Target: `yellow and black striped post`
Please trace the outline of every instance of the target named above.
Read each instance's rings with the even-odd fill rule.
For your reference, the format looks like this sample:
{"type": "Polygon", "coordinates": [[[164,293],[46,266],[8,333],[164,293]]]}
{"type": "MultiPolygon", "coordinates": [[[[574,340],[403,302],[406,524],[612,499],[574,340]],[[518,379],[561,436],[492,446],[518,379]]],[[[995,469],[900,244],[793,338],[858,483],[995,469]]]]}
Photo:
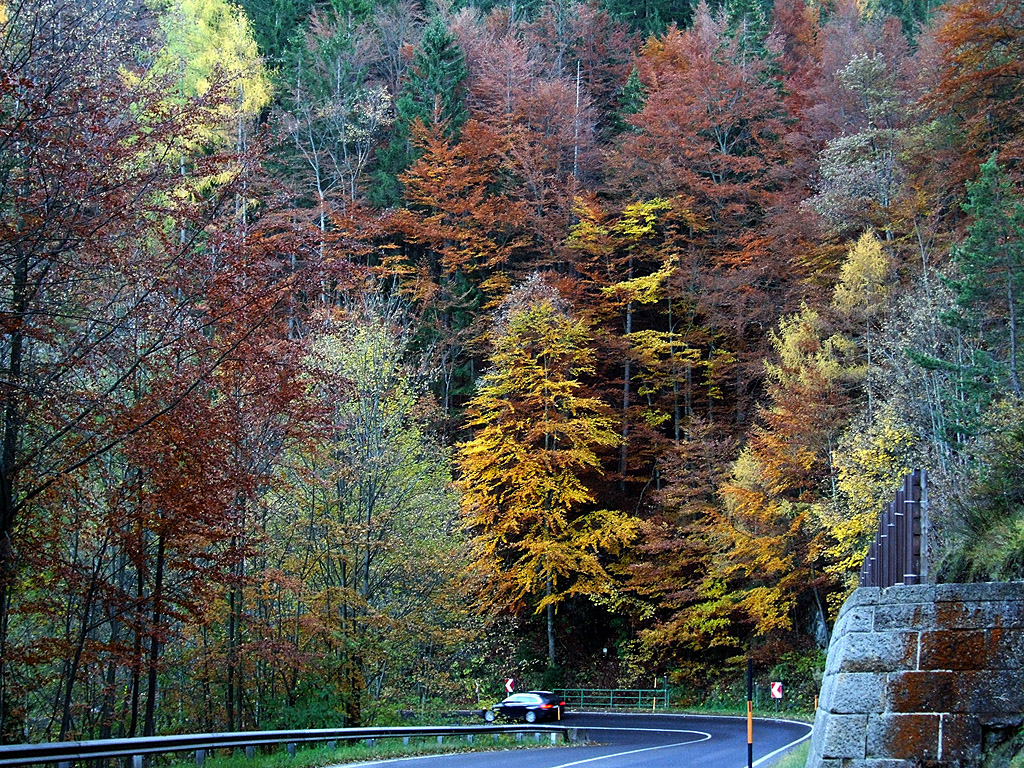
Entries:
{"type": "Polygon", "coordinates": [[[748,768],[753,768],[753,685],[752,660],[748,658],[747,671],[747,738],[748,768]]]}

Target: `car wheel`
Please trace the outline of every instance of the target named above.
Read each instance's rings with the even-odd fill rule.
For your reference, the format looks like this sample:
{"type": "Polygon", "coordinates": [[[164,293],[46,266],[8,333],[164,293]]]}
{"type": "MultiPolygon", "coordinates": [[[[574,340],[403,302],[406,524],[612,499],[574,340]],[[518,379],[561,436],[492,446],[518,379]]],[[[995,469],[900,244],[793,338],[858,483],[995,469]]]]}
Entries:
{"type": "Polygon", "coordinates": [[[532,711],[532,710],[525,713],[525,719],[527,723],[532,723],[536,722],[537,716],[536,712],[532,711]]]}
{"type": "Polygon", "coordinates": [[[495,713],[490,710],[485,710],[484,717],[485,721],[490,722],[494,722],[495,718],[495,713]]]}

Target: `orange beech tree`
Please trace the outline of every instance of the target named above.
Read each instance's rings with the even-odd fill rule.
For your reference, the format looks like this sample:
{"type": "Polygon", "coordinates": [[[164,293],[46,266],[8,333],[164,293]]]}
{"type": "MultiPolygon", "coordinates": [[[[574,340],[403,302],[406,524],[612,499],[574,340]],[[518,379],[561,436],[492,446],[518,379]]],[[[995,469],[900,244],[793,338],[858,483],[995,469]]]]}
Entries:
{"type": "Polygon", "coordinates": [[[773,221],[784,213],[774,207],[779,203],[780,171],[786,159],[779,139],[785,133],[785,114],[779,93],[769,75],[767,61],[741,48],[738,40],[729,36],[725,17],[715,18],[703,2],[696,9],[693,27],[684,31],[672,27],[664,36],[648,40],[636,67],[647,94],[643,109],[628,118],[635,130],[625,135],[614,159],[615,185],[625,190],[641,189],[645,195],[686,199],[693,218],[702,223],[702,230],[680,228],[681,242],[672,245],[688,262],[684,284],[694,287],[702,308],[698,322],[718,337],[715,346],[736,356],[728,392],[734,422],[741,426],[748,420],[764,353],[763,330],[775,321],[778,306],[785,305],[792,278],[786,263],[788,247],[774,237],[773,221]]]}
{"type": "Polygon", "coordinates": [[[827,642],[827,612],[824,598],[832,579],[823,573],[823,542],[811,508],[824,496],[835,495],[836,472],[832,457],[850,413],[852,387],[863,375],[853,361],[854,345],[839,335],[828,336],[826,323],[816,311],[806,308],[780,322],[778,332],[770,334],[777,361],[766,364],[768,402],[760,411],[760,418],[722,491],[726,506],[715,525],[724,547],[716,567],[729,589],[746,626],[755,636],[777,636],[802,629],[797,622],[807,620],[819,643],[827,642]]]}
{"type": "Polygon", "coordinates": [[[587,324],[572,317],[556,291],[536,275],[512,292],[501,306],[492,332],[494,348],[469,409],[469,424],[475,435],[459,447],[458,464],[465,523],[475,539],[474,567],[485,584],[485,600],[514,611],[528,604],[546,613],[548,666],[555,666],[555,608],[574,595],[593,597],[607,592],[611,582],[602,557],[617,552],[633,538],[637,523],[623,513],[596,508],[587,479],[600,469],[599,452],[618,443],[614,422],[598,399],[587,396],[581,379],[593,371],[587,324]]]}
{"type": "Polygon", "coordinates": [[[1024,21],[1024,8],[1020,3],[995,0],[965,0],[944,5],[938,32],[940,77],[926,99],[940,115],[951,118],[960,133],[958,171],[962,179],[973,178],[982,161],[993,151],[1000,150],[1004,162],[1012,159],[1017,166],[1024,157],[1024,37],[1021,32],[1024,21]]]}
{"type": "Polygon", "coordinates": [[[389,268],[411,272],[415,276],[405,284],[422,313],[423,334],[434,347],[441,364],[441,401],[447,414],[464,402],[472,383],[475,362],[469,349],[480,334],[480,306],[507,291],[506,271],[528,243],[522,223],[526,208],[500,190],[499,180],[505,172],[506,139],[487,124],[471,119],[463,127],[459,140],[450,139],[446,125],[426,126],[417,120],[413,127],[414,142],[421,155],[400,178],[409,207],[394,212],[388,223],[404,241],[401,255],[389,259],[389,268]]]}

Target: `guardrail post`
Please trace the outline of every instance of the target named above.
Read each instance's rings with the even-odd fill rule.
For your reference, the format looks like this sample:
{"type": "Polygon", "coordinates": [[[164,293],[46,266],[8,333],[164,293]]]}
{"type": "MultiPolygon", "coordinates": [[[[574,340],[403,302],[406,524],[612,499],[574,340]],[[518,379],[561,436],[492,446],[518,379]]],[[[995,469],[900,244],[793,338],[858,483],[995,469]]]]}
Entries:
{"type": "Polygon", "coordinates": [[[328,750],[335,750],[337,747],[337,741],[333,740],[329,740],[326,745],[328,750]]]}
{"type": "Polygon", "coordinates": [[[409,736],[405,736],[404,738],[403,736],[403,745],[409,745],[410,741],[410,737],[409,736]]]}
{"type": "Polygon", "coordinates": [[[443,735],[438,735],[437,738],[437,744],[443,744],[443,735]]]}
{"type": "Polygon", "coordinates": [[[296,753],[296,742],[288,742],[287,745],[287,752],[290,757],[294,758],[296,753]]]}
{"type": "Polygon", "coordinates": [[[246,758],[251,759],[255,756],[255,746],[245,746],[245,754],[246,758]]]}
{"type": "Polygon", "coordinates": [[[552,745],[556,745],[557,743],[557,738],[558,734],[553,732],[550,735],[550,741],[552,745]]]}
{"type": "Polygon", "coordinates": [[[69,761],[61,761],[57,763],[57,767],[60,768],[72,768],[72,763],[69,761]]]}
{"type": "Polygon", "coordinates": [[[143,755],[134,755],[132,758],[132,762],[133,768],[143,768],[143,755]]]}
{"type": "Polygon", "coordinates": [[[197,749],[195,755],[195,761],[197,768],[202,768],[205,762],[206,751],[202,749],[197,749]]]}
{"type": "Polygon", "coordinates": [[[474,741],[474,737],[473,734],[467,734],[467,744],[472,745],[474,741]]]}

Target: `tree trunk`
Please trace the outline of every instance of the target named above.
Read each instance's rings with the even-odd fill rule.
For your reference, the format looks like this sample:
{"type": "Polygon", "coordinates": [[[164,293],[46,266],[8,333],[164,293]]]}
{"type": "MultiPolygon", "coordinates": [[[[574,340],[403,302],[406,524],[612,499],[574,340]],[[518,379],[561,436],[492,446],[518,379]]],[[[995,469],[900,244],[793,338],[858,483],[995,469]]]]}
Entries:
{"type": "MultiPolygon", "coordinates": [[[[61,721],[59,736],[60,741],[66,740],[68,733],[71,728],[71,715],[74,687],[88,637],[91,614],[100,576],[101,560],[97,559],[92,572],[89,585],[82,607],[82,616],[75,642],[73,656],[68,665],[62,706],[61,721]]],[[[101,556],[105,549],[105,544],[100,550],[101,556]]]]}
{"type": "MultiPolygon", "coordinates": [[[[555,665],[555,633],[554,610],[554,605],[549,603],[546,608],[547,632],[548,660],[548,666],[553,668],[555,665]]],[[[546,580],[546,596],[550,599],[552,592],[552,584],[550,574],[546,580]]]]}
{"type": "Polygon", "coordinates": [[[11,309],[10,318],[13,329],[10,336],[9,357],[6,369],[6,386],[3,408],[3,436],[0,448],[0,743],[7,743],[20,738],[11,720],[11,706],[9,696],[8,628],[15,569],[15,556],[13,538],[16,509],[16,452],[20,435],[21,417],[18,397],[21,390],[22,368],[25,340],[23,324],[26,316],[28,297],[28,258],[19,248],[11,295],[11,309]]]}
{"type": "Polygon", "coordinates": [[[1008,323],[1010,350],[1010,363],[1011,385],[1016,396],[1020,398],[1022,394],[1018,368],[1017,334],[1016,323],[1016,309],[1014,291],[1014,272],[1010,270],[1007,277],[1008,323]]]}
{"type": "Polygon", "coordinates": [[[158,690],[158,665],[160,650],[160,629],[163,622],[162,605],[163,597],[162,593],[165,559],[165,539],[162,533],[158,535],[154,585],[150,644],[148,658],[147,698],[146,703],[143,736],[156,736],[155,725],[155,713],[158,690]]]}
{"type": "MultiPolygon", "coordinates": [[[[626,474],[628,463],[629,416],[631,377],[631,360],[629,348],[629,337],[632,331],[633,305],[631,301],[626,304],[625,333],[627,346],[626,357],[624,364],[624,375],[622,405],[622,428],[621,432],[622,440],[619,460],[620,490],[625,490],[626,482],[626,474]]],[[[631,280],[633,273],[632,258],[630,255],[628,272],[628,276],[631,280]]]]}
{"type": "Polygon", "coordinates": [[[239,730],[236,725],[234,705],[235,699],[235,619],[236,615],[235,608],[236,594],[233,586],[229,591],[229,607],[227,632],[228,654],[226,676],[225,704],[226,710],[227,727],[229,731],[239,730]]]}

